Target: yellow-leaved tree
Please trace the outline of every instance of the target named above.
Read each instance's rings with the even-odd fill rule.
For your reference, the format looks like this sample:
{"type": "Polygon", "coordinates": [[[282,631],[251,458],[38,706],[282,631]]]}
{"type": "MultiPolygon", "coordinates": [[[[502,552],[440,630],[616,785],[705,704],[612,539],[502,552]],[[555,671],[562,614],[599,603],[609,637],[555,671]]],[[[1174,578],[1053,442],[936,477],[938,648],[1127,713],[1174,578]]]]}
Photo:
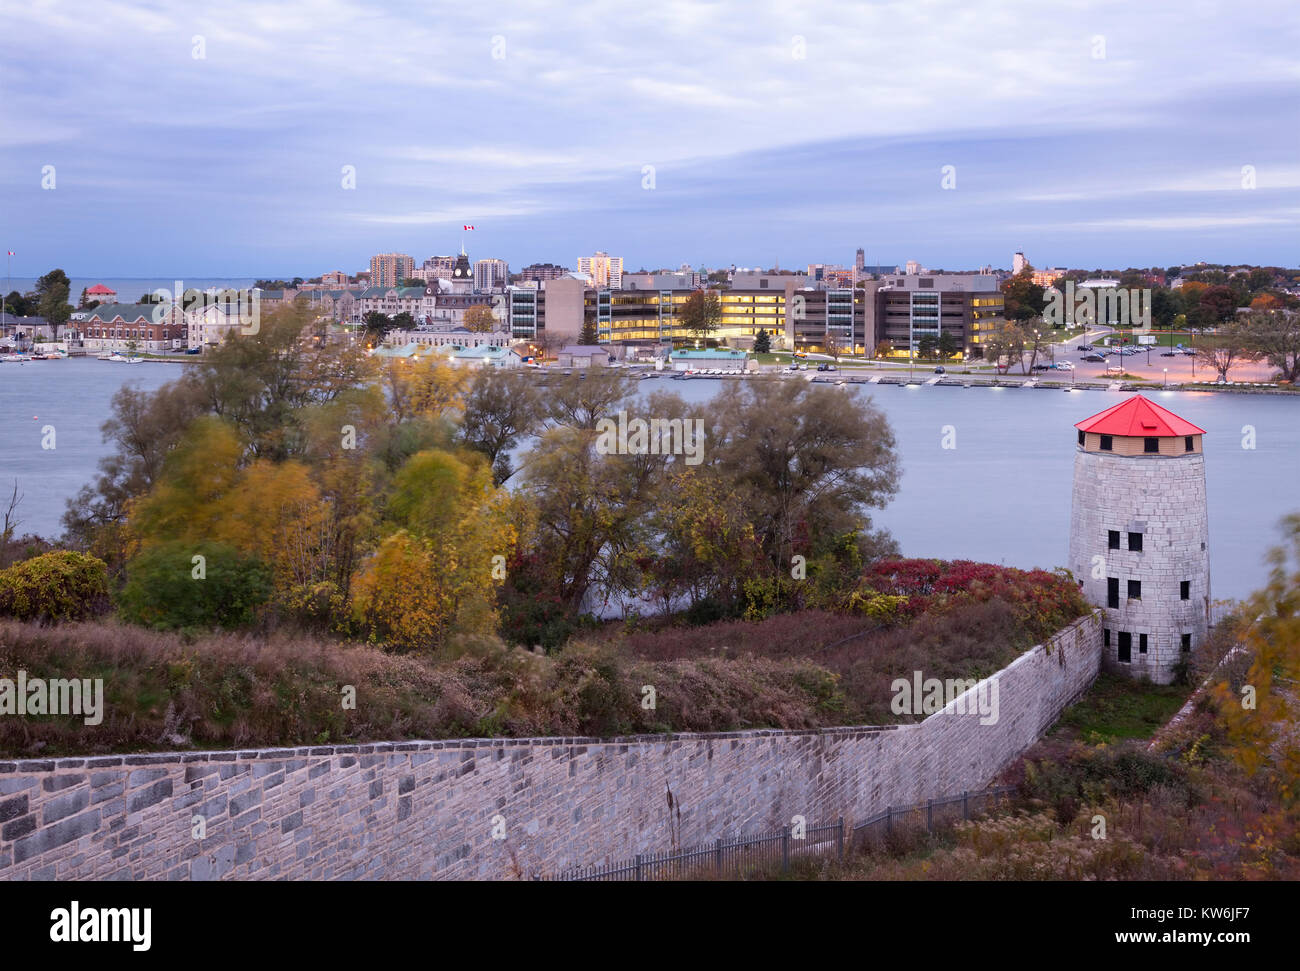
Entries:
{"type": "Polygon", "coordinates": [[[1292,802],[1300,797],[1300,513],[1284,518],[1285,544],[1269,552],[1271,567],[1268,583],[1247,602],[1246,616],[1251,619],[1242,636],[1242,642],[1253,658],[1240,695],[1224,682],[1216,686],[1215,693],[1227,729],[1228,739],[1239,762],[1252,775],[1264,771],[1272,778],[1285,801],[1292,802]]]}
{"type": "Polygon", "coordinates": [[[495,594],[517,541],[516,518],[509,493],[494,485],[490,467],[479,453],[426,450],[411,456],[396,474],[386,511],[389,532],[352,582],[353,616],[371,640],[401,651],[436,650],[444,646],[452,634],[491,633],[497,624],[495,594]]]}

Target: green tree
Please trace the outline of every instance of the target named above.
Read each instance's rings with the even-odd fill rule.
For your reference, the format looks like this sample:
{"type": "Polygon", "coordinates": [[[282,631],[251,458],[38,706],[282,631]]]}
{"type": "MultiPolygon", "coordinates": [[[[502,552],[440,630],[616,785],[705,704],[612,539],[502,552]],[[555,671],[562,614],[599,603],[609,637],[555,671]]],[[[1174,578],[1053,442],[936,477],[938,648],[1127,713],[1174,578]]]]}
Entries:
{"type": "Polygon", "coordinates": [[[1041,316],[1045,307],[1044,288],[1034,283],[1032,277],[1032,267],[1027,267],[1019,273],[1003,282],[1001,287],[1004,300],[1004,318],[1013,321],[1026,321],[1041,316]]]}
{"type": "Polygon", "coordinates": [[[591,346],[599,345],[599,340],[595,322],[589,319],[585,319],[578,339],[578,345],[591,346]]]}
{"type": "Polygon", "coordinates": [[[50,325],[54,341],[58,341],[58,330],[70,319],[72,308],[69,302],[70,288],[70,281],[66,273],[61,269],[55,269],[39,278],[36,283],[37,307],[40,316],[44,317],[50,325]]]}
{"type": "Polygon", "coordinates": [[[216,628],[237,629],[251,624],[258,609],[268,602],[272,588],[270,570],[255,557],[244,555],[231,547],[216,543],[194,543],[174,541],[147,548],[128,563],[128,579],[118,598],[118,610],[125,621],[156,629],[201,631],[216,628]]]}
{"type": "Polygon", "coordinates": [[[711,290],[695,290],[687,298],[682,305],[678,315],[680,326],[700,340],[704,340],[717,330],[722,318],[721,304],[718,292],[711,290]]]}
{"type": "Polygon", "coordinates": [[[944,330],[939,334],[937,345],[937,350],[940,355],[946,359],[951,358],[961,353],[963,348],[959,339],[950,331],[944,330]]]}
{"type": "Polygon", "coordinates": [[[868,508],[882,507],[897,490],[899,469],[893,433],[883,413],[866,399],[847,395],[840,389],[808,383],[769,379],[726,384],[707,410],[705,465],[728,492],[735,494],[749,511],[759,543],[774,571],[789,576],[792,555],[814,553],[820,545],[846,533],[869,534],[868,508]]]}
{"type": "Polygon", "coordinates": [[[395,328],[393,318],[379,311],[370,311],[363,315],[362,322],[367,341],[376,344],[380,343],[388,332],[395,328]]]}
{"type": "Polygon", "coordinates": [[[771,349],[771,338],[766,329],[761,328],[755,336],[754,349],[754,353],[765,354],[770,353],[771,349]]]}
{"type": "Polygon", "coordinates": [[[499,485],[511,477],[514,471],[509,454],[523,439],[539,428],[543,417],[537,384],[524,372],[484,368],[476,373],[466,396],[460,431],[461,440],[468,446],[484,455],[493,470],[495,484],[499,485]]]}

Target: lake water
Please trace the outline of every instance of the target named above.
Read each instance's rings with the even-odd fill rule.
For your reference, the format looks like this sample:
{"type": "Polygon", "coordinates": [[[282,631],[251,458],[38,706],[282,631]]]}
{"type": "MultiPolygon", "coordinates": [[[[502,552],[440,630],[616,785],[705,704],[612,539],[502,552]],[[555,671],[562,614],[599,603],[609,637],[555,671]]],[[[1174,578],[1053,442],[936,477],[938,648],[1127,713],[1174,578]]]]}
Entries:
{"type": "MultiPolygon", "coordinates": [[[[985,560],[1021,567],[1064,565],[1067,555],[1075,423],[1122,400],[1119,394],[1099,391],[875,386],[850,389],[853,394],[870,394],[894,427],[903,471],[899,494],[886,509],[872,513],[876,524],[892,531],[906,555],[985,560]],[[956,449],[943,449],[944,425],[955,430],[956,449]]],[[[1244,597],[1265,580],[1264,551],[1280,539],[1276,524],[1285,513],[1300,512],[1300,401],[1276,396],[1155,391],[1154,400],[1207,430],[1205,441],[1213,594],[1217,597],[1244,597]],[[1255,449],[1243,448],[1243,426],[1254,428],[1255,449]]],[[[150,390],[179,375],[183,365],[167,363],[124,364],[79,359],[0,365],[0,488],[6,495],[15,477],[25,497],[20,509],[21,531],[57,536],[66,501],[94,476],[98,459],[108,452],[98,433],[114,390],[128,382],[150,390]],[[54,425],[56,448],[42,449],[42,428],[54,425]]],[[[659,379],[642,382],[641,391],[670,390],[695,403],[705,401],[720,388],[720,381],[659,379]]]]}

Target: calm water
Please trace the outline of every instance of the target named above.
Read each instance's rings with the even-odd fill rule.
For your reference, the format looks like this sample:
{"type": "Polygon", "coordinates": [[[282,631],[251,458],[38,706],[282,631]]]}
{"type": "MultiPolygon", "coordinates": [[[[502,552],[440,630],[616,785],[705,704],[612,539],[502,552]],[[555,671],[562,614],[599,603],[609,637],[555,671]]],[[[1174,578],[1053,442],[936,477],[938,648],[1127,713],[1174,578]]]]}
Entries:
{"type": "MultiPolygon", "coordinates": [[[[983,388],[875,386],[852,391],[871,395],[894,429],[903,472],[898,495],[886,509],[873,512],[873,521],[894,534],[906,556],[983,559],[1017,567],[1054,567],[1066,564],[1076,423],[1124,399],[1113,392],[983,388]],[[956,427],[956,449],[941,448],[944,425],[956,427]]],[[[1267,572],[1262,557],[1279,539],[1278,520],[1287,513],[1300,511],[1300,400],[1279,397],[1156,391],[1151,399],[1205,429],[1212,593],[1216,598],[1245,596],[1262,584],[1267,572]],[[1256,449],[1242,449],[1242,427],[1255,428],[1256,449]]],[[[719,381],[659,379],[642,383],[643,388],[676,390],[689,400],[703,400],[715,392],[719,381]]]]}
{"type": "Polygon", "coordinates": [[[169,363],[126,364],[80,358],[60,361],[0,362],[0,502],[7,504],[15,477],[24,498],[16,513],[21,521],[18,532],[53,537],[62,533],[60,520],[68,500],[96,475],[98,460],[110,451],[101,440],[100,426],[108,415],[112,394],[125,383],[151,390],[181,375],[184,365],[169,363]],[[54,449],[42,449],[43,427],[54,426],[54,449]]]}
{"type": "MultiPolygon", "coordinates": [[[[874,520],[894,534],[906,555],[988,560],[1023,567],[1064,565],[1067,554],[1075,423],[1122,400],[1118,393],[1013,389],[879,386],[850,392],[872,395],[895,429],[903,471],[900,493],[874,520]],[[955,426],[956,449],[941,448],[944,425],[955,426]]],[[[1277,521],[1287,512],[1300,512],[1300,401],[1279,397],[1157,392],[1154,400],[1205,428],[1213,592],[1216,597],[1243,596],[1260,585],[1266,576],[1262,553],[1278,541],[1277,521]],[[1243,425],[1255,428],[1256,449],[1242,449],[1243,425]]],[[[21,530],[57,536],[66,501],[95,474],[97,460],[107,451],[98,434],[113,391],[126,382],[151,390],[179,375],[183,365],[155,363],[128,365],[92,360],[0,363],[0,482],[5,495],[16,476],[24,493],[21,530]],[[42,427],[56,426],[56,449],[41,449],[42,427]]],[[[642,391],[672,390],[690,401],[704,401],[718,391],[720,381],[658,379],[641,383],[642,391]]]]}

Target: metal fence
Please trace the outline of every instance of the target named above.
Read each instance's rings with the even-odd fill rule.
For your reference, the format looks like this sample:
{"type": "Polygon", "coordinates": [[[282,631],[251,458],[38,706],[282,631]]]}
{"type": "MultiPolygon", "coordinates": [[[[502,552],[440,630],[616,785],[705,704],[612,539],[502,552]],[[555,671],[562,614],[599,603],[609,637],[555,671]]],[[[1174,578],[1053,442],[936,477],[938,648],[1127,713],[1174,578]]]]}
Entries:
{"type": "Polygon", "coordinates": [[[844,821],[842,817],[837,822],[808,826],[801,839],[791,826],[759,835],[724,839],[687,848],[640,855],[620,863],[572,868],[553,876],[535,879],[567,881],[642,881],[741,876],[755,870],[779,867],[787,871],[792,860],[805,857],[833,854],[842,860],[846,833],[844,821]]]}
{"type": "Polygon", "coordinates": [[[854,843],[883,839],[896,832],[924,830],[929,833],[1008,804],[1010,795],[1018,788],[1010,785],[991,788],[905,806],[890,807],[856,824],[853,828],[854,843]]]}
{"type": "MultiPolygon", "coordinates": [[[[843,859],[847,835],[843,817],[835,822],[810,826],[799,839],[791,826],[759,835],[722,839],[692,847],[639,855],[628,861],[571,868],[551,876],[535,876],[537,880],[568,881],[640,881],[739,877],[758,870],[788,870],[792,860],[808,857],[834,855],[836,859],[843,859]]],[[[922,828],[929,833],[1007,804],[1016,786],[1002,786],[906,806],[891,807],[853,826],[851,837],[855,842],[881,839],[890,833],[922,828]]]]}

